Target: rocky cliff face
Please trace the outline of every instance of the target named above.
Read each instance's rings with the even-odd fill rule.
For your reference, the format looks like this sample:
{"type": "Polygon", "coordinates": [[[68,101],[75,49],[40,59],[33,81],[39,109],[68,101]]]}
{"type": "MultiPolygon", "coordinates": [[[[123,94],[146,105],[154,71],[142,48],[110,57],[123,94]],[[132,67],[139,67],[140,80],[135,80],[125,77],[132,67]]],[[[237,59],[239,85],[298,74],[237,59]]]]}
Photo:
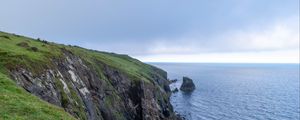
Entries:
{"type": "Polygon", "coordinates": [[[180,88],[181,91],[187,92],[191,92],[195,90],[195,83],[194,85],[193,80],[187,77],[183,77],[183,82],[180,88]]]}
{"type": "MultiPolygon", "coordinates": [[[[5,61],[1,63],[6,68],[12,79],[14,79],[18,85],[22,87],[27,91],[54,105],[61,107],[76,118],[84,120],[120,120],[124,119],[131,120],[142,120],[177,119],[169,100],[170,92],[169,83],[167,79],[167,73],[159,69],[149,65],[144,64],[132,58],[114,54],[100,53],[88,50],[84,50],[77,48],[65,46],[59,46],[47,43],[45,43],[41,47],[55,46],[56,51],[59,51],[59,57],[55,57],[47,55],[47,65],[35,64],[34,60],[30,61],[32,67],[26,67],[29,66],[20,64],[11,66],[12,62],[6,63],[5,61]],[[99,55],[84,56],[83,52],[77,52],[80,51],[84,51],[88,53],[99,54],[105,54],[104,57],[99,58],[99,55]],[[123,64],[119,64],[122,62],[114,62],[115,58],[119,61],[127,61],[123,64]],[[129,63],[135,65],[135,67],[130,66],[129,63]],[[147,70],[142,70],[144,68],[147,70]]],[[[5,51],[5,49],[0,47],[0,51],[5,51]]],[[[22,60],[27,60],[27,58],[23,56],[22,60]]],[[[35,47],[40,50],[44,48],[35,47]]],[[[7,35],[11,39],[16,36],[11,37],[7,35]]],[[[34,42],[41,43],[38,41],[31,41],[34,42]]],[[[38,51],[29,51],[33,53],[38,51]]],[[[3,55],[11,54],[9,52],[3,55]]]]}

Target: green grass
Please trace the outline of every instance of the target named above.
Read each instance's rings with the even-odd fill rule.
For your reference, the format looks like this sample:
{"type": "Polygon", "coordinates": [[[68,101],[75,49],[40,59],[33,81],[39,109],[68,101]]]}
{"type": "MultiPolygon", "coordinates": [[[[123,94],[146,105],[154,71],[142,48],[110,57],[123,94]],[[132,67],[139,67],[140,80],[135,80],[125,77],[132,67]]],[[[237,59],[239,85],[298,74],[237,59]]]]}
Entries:
{"type": "Polygon", "coordinates": [[[113,53],[102,52],[91,50],[86,49],[78,47],[64,45],[52,43],[46,43],[30,38],[3,32],[0,32],[0,64],[4,65],[7,69],[13,69],[20,66],[30,69],[33,73],[37,73],[37,74],[41,71],[46,68],[51,68],[52,64],[50,60],[53,58],[60,58],[62,55],[62,49],[66,49],[70,51],[76,55],[81,57],[85,63],[96,69],[99,75],[99,76],[103,76],[103,69],[99,62],[103,63],[109,66],[118,70],[129,77],[133,80],[142,80],[148,82],[151,78],[150,74],[157,74],[157,71],[153,70],[154,67],[143,63],[126,55],[117,54],[113,53]],[[22,42],[26,42],[30,47],[35,47],[39,49],[35,52],[26,48],[16,45],[22,42]]]}
{"type": "Polygon", "coordinates": [[[5,75],[1,73],[0,74],[0,119],[3,120],[72,120],[76,119],[74,118],[62,109],[56,106],[55,106],[43,101],[27,92],[23,89],[19,87],[9,78],[5,75]]]}
{"type": "Polygon", "coordinates": [[[16,35],[2,32],[0,32],[0,64],[4,65],[5,67],[9,69],[13,69],[20,66],[29,69],[35,73],[41,72],[43,68],[51,67],[51,64],[49,58],[51,58],[58,57],[62,55],[58,46],[53,43],[48,43],[48,44],[26,37],[16,35]],[[18,46],[19,43],[27,43],[30,47],[26,47],[18,46]],[[32,47],[34,47],[38,49],[38,51],[33,51],[29,49],[32,47]]]}
{"type": "MultiPolygon", "coordinates": [[[[157,74],[153,69],[155,68],[151,66],[141,62],[126,55],[125,55],[110,53],[95,51],[87,50],[83,48],[75,47],[68,47],[67,49],[75,53],[76,55],[81,56],[82,59],[87,62],[92,66],[102,66],[98,64],[96,64],[100,62],[105,64],[123,73],[129,77],[133,80],[142,80],[146,82],[149,82],[150,79],[153,79],[149,75],[153,74],[157,74]]],[[[102,73],[102,71],[99,71],[99,73],[102,73]]],[[[102,69],[100,68],[99,68],[100,70],[102,69]]]]}
{"type": "MultiPolygon", "coordinates": [[[[96,71],[100,79],[107,83],[107,87],[114,90],[114,88],[104,74],[104,69],[105,65],[122,73],[134,82],[144,81],[146,83],[150,83],[152,80],[152,75],[163,77],[164,73],[163,71],[147,64],[141,62],[126,55],[96,51],[78,47],[53,43],[8,33],[2,32],[0,30],[0,71],[1,75],[0,102],[0,120],[3,119],[58,119],[63,118],[72,119],[68,114],[64,113],[62,109],[52,106],[35,97],[18,87],[8,78],[4,75],[9,75],[9,72],[18,68],[24,68],[30,71],[35,75],[38,75],[47,69],[54,67],[53,59],[64,59],[63,50],[67,50],[77,56],[79,56],[88,67],[96,71]],[[32,46],[38,49],[36,50],[31,50],[32,46]],[[20,46],[19,43],[25,43],[26,45],[20,46]]],[[[61,90],[63,105],[70,105],[75,109],[71,109],[76,113],[76,117],[83,119],[86,119],[82,101],[78,97],[73,89],[69,88],[71,92],[71,99],[79,104],[79,106],[68,100],[67,96],[62,89],[62,84],[56,81],[58,86],[61,90]]],[[[112,92],[115,93],[105,101],[107,107],[110,107],[112,100],[119,99],[115,92],[112,92]]],[[[121,115],[115,115],[117,116],[121,119],[121,115]]]]}

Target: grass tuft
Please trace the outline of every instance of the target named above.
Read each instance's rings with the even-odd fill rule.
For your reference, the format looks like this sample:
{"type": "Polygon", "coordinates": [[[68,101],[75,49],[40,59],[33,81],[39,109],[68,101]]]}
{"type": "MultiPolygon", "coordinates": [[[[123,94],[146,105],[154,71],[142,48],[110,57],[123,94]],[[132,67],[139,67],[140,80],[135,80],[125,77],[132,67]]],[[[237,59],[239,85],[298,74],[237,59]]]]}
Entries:
{"type": "Polygon", "coordinates": [[[17,85],[10,79],[5,75],[1,73],[0,74],[0,119],[7,120],[17,120],[15,119],[22,120],[74,120],[76,119],[67,113],[62,109],[56,106],[50,104],[25,91],[24,89],[17,87],[17,85]]]}

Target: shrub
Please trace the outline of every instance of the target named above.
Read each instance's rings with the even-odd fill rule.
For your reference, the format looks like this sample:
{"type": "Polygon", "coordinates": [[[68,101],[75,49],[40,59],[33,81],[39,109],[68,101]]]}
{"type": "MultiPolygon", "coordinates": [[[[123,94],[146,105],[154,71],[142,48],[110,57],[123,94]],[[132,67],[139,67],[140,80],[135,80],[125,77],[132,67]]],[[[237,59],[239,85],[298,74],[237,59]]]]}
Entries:
{"type": "Polygon", "coordinates": [[[48,44],[49,42],[45,40],[41,40],[40,38],[37,38],[37,41],[39,41],[43,43],[48,44]]]}
{"type": "Polygon", "coordinates": [[[15,34],[11,34],[17,37],[22,37],[22,36],[15,34]]]}
{"type": "Polygon", "coordinates": [[[35,52],[39,51],[38,50],[38,48],[36,47],[31,47],[30,49],[35,52]]]}
{"type": "Polygon", "coordinates": [[[48,44],[49,42],[45,40],[42,40],[43,43],[48,44]]]}
{"type": "Polygon", "coordinates": [[[10,37],[8,36],[2,35],[4,36],[0,36],[0,37],[8,39],[10,39],[10,37]]]}

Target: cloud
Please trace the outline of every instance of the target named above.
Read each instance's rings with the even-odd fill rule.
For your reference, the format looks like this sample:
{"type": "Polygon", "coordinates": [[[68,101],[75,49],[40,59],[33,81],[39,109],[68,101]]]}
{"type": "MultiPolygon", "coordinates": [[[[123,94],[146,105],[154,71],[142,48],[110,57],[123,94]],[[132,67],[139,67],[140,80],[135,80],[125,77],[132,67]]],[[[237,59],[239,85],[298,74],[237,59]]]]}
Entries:
{"type": "Polygon", "coordinates": [[[180,62],[193,63],[197,62],[212,63],[299,63],[299,51],[297,50],[285,50],[283,51],[273,51],[253,52],[246,52],[216,53],[212,53],[192,54],[187,54],[181,55],[175,54],[155,55],[135,56],[133,56],[145,62],[180,62]]]}
{"type": "Polygon", "coordinates": [[[299,16],[295,16],[275,21],[264,26],[251,26],[246,29],[242,29],[227,31],[222,34],[206,38],[202,36],[186,36],[172,41],[165,39],[158,39],[153,41],[153,47],[148,49],[148,55],[137,55],[136,57],[143,61],[148,62],[209,62],[252,63],[299,63],[300,58],[299,57],[299,16]],[[207,41],[199,40],[197,39],[205,39],[207,41]]]}
{"type": "Polygon", "coordinates": [[[232,46],[242,50],[277,50],[284,49],[282,50],[291,49],[299,49],[299,18],[298,16],[296,17],[292,17],[286,20],[277,21],[271,25],[264,28],[260,29],[262,27],[259,27],[246,31],[241,30],[234,33],[227,37],[228,41],[233,44],[232,46]]]}
{"type": "Polygon", "coordinates": [[[66,0],[62,1],[58,0],[28,0],[24,1],[14,0],[3,0],[0,9],[1,18],[0,21],[0,30],[37,38],[37,37],[58,43],[71,44],[81,46],[92,49],[127,54],[135,56],[180,55],[219,54],[224,53],[259,52],[263,52],[299,50],[299,9],[299,0],[287,0],[289,1],[275,0],[270,1],[264,0],[222,0],[206,1],[192,0],[187,2],[178,0],[153,0],[149,1],[133,0],[117,2],[106,0],[90,0],[82,1],[66,0]]]}
{"type": "Polygon", "coordinates": [[[285,19],[278,20],[274,22],[267,24],[263,26],[254,25],[247,27],[249,28],[241,29],[229,30],[219,34],[214,34],[214,36],[204,36],[200,33],[195,33],[184,36],[180,38],[170,40],[168,39],[156,39],[150,46],[147,51],[150,54],[188,54],[193,53],[195,54],[211,52],[227,52],[260,51],[297,50],[299,50],[299,16],[294,16],[289,18],[285,19]]]}
{"type": "Polygon", "coordinates": [[[206,36],[196,31],[192,31],[181,35],[181,36],[173,38],[163,37],[145,41],[142,44],[133,40],[129,40],[135,42],[125,42],[115,43],[108,46],[105,44],[92,44],[87,42],[84,46],[89,48],[98,49],[104,49],[108,51],[117,51],[119,53],[128,53],[141,60],[147,62],[208,62],[255,63],[299,63],[299,16],[293,16],[283,19],[279,19],[264,25],[257,25],[253,24],[244,29],[237,29],[225,31],[223,33],[215,34],[212,36],[206,36]]]}

